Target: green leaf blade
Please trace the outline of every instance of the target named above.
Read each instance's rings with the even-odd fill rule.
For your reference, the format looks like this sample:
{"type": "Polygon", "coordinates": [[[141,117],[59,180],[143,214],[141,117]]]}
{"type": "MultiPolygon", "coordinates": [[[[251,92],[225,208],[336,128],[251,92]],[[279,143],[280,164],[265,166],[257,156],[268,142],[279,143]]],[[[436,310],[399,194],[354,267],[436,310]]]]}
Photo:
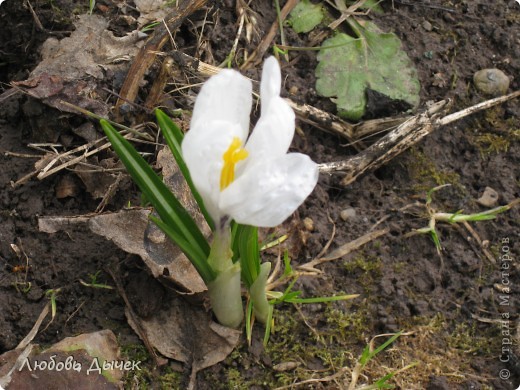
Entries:
{"type": "Polygon", "coordinates": [[[192,255],[191,244],[185,240],[184,237],[180,236],[177,231],[165,223],[160,219],[153,216],[148,217],[174,242],[178,245],[181,250],[183,251],[194,266],[205,283],[211,282],[217,276],[213,269],[208,265],[206,261],[201,261],[202,259],[192,255]]]}
{"type": "Polygon", "coordinates": [[[311,3],[309,0],[301,0],[294,8],[291,12],[288,21],[291,26],[296,33],[305,33],[309,32],[319,25],[323,19],[324,15],[322,7],[320,5],[311,3]]]}
{"type": "Polygon", "coordinates": [[[394,33],[381,33],[375,24],[367,22],[362,26],[351,18],[348,20],[357,37],[341,33],[323,42],[322,47],[318,55],[318,65],[316,69],[316,89],[319,94],[325,97],[330,97],[336,103],[339,115],[347,119],[358,120],[365,114],[366,102],[366,89],[370,88],[395,100],[402,100],[414,107],[418,105],[420,87],[416,70],[407,55],[401,48],[401,42],[394,33]]]}
{"type": "Polygon", "coordinates": [[[180,203],[173,195],[159,177],[126,139],[124,139],[106,120],[100,120],[101,125],[116,152],[136,183],[147,198],[154,206],[162,220],[180,237],[181,237],[190,244],[190,249],[189,258],[195,258],[199,261],[205,261],[209,254],[209,246],[204,236],[189,214],[180,203]]]}
{"type": "Polygon", "coordinates": [[[236,247],[239,255],[242,275],[242,280],[244,281],[248,288],[255,282],[260,272],[260,261],[258,239],[258,228],[251,226],[238,224],[235,237],[236,243],[236,247]]]}

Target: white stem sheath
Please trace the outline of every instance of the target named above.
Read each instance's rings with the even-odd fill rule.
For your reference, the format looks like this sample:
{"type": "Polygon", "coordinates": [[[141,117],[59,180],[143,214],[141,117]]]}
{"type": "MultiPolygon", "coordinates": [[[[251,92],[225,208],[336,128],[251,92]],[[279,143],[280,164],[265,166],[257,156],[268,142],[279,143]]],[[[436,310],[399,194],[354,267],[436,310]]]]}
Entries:
{"type": "Polygon", "coordinates": [[[219,322],[223,325],[234,328],[238,328],[242,321],[244,315],[241,296],[241,270],[239,261],[234,264],[232,260],[231,241],[231,233],[228,223],[220,224],[215,233],[211,247],[210,255],[208,259],[208,263],[218,274],[216,278],[207,284],[208,290],[213,311],[219,322]]]}
{"type": "Polygon", "coordinates": [[[271,267],[271,263],[267,262],[260,265],[260,272],[257,278],[251,286],[249,291],[251,300],[253,304],[253,309],[256,319],[262,323],[266,324],[269,317],[269,314],[272,308],[267,299],[266,294],[266,284],[269,274],[271,267]]]}
{"type": "Polygon", "coordinates": [[[241,295],[241,272],[239,263],[235,263],[229,268],[220,272],[216,279],[211,282],[207,285],[213,311],[219,322],[223,325],[234,328],[238,328],[242,322],[243,318],[243,309],[241,295]]]}

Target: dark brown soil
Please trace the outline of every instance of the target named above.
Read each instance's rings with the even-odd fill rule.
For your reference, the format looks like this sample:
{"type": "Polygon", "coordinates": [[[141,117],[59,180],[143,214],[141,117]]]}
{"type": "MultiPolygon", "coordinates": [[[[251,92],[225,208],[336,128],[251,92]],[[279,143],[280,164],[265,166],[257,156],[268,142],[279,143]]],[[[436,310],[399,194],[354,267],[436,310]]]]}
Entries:
{"type": "MultiPolygon", "coordinates": [[[[312,378],[337,377],[306,384],[302,388],[342,388],[350,381],[349,369],[353,368],[364,347],[376,335],[402,331],[406,333],[365,368],[358,384],[371,383],[410,364],[418,364],[395,375],[389,382],[402,389],[515,389],[520,383],[520,352],[517,335],[520,238],[519,209],[511,209],[494,220],[470,223],[496,262],[488,260],[481,245],[464,226],[439,224],[442,260],[428,235],[406,235],[429,224],[425,212],[411,214],[405,206],[426,200],[426,191],[443,184],[452,184],[434,194],[432,206],[438,211],[471,213],[485,210],[476,201],[489,186],[499,193],[499,204],[506,204],[520,197],[520,127],[518,99],[439,129],[416,146],[377,171],[369,173],[345,188],[338,177],[322,175],[317,188],[294,217],[299,243],[290,254],[295,265],[309,261],[318,255],[336,230],[330,251],[367,233],[370,229],[388,227],[390,232],[346,256],[321,266],[322,275],[301,277],[295,286],[305,297],[360,293],[360,297],[348,302],[277,307],[274,330],[267,348],[262,348],[263,328],[256,326],[251,347],[244,341],[226,360],[198,374],[199,389],[274,388],[312,378]],[[356,214],[344,222],[340,211],[352,208],[356,214]],[[304,230],[304,218],[313,220],[314,230],[304,230]],[[296,362],[289,370],[281,370],[279,363],[296,362]],[[502,261],[506,251],[514,261],[502,261]]],[[[61,113],[22,95],[0,102],[0,354],[15,348],[29,332],[47,301],[46,290],[59,289],[56,318],[34,341],[49,346],[65,337],[110,328],[117,336],[126,357],[145,360],[145,371],[130,373],[124,388],[186,388],[190,369],[178,373],[173,362],[157,369],[125,319],[125,303],[115,291],[84,287],[80,282],[99,271],[98,282],[115,285],[106,269],[118,270],[137,310],[149,309],[150,295],[160,290],[152,279],[143,284],[147,271],[141,260],[80,226],[50,235],[38,231],[38,216],[92,214],[98,205],[78,178],[65,170],[40,181],[34,178],[15,188],[11,184],[34,170],[36,151],[27,145],[35,142],[60,143],[69,149],[86,142],[71,132],[86,120],[61,113]],[[78,190],[66,198],[58,198],[56,189],[69,179],[78,190]]],[[[511,0],[502,2],[451,0],[405,2],[383,1],[384,14],[367,16],[385,30],[395,32],[418,70],[421,86],[421,108],[431,101],[453,98],[455,111],[487,99],[475,90],[471,77],[480,69],[498,67],[511,78],[510,92],[520,89],[520,5],[511,0]]],[[[65,37],[73,27],[74,13],[86,13],[88,1],[36,1],[30,2],[45,31],[40,31],[29,9],[16,0],[6,0],[0,7],[0,93],[7,89],[9,81],[24,80],[39,61],[38,48],[48,36],[65,37]]],[[[285,84],[284,93],[296,101],[334,112],[334,104],[315,93],[316,51],[291,52],[291,63],[282,62],[285,84]]],[[[216,1],[208,16],[210,21],[203,32],[209,48],[202,59],[220,64],[229,53],[237,28],[234,1],[216,1]]],[[[306,153],[319,163],[340,160],[355,153],[343,140],[301,123],[302,132],[294,140],[293,148],[306,153]]],[[[259,0],[250,4],[259,22],[251,43],[241,40],[240,48],[252,52],[277,17],[271,1],[259,0]]],[[[133,185],[120,189],[105,210],[117,211],[129,203],[140,204],[140,195],[133,185]]],[[[192,27],[204,19],[204,13],[197,13],[177,34],[187,54],[194,55],[195,36],[192,27]]],[[[103,0],[95,11],[114,20],[113,29],[124,35],[115,2],[103,0]]],[[[285,28],[289,46],[307,46],[309,35],[297,34],[285,28]]],[[[171,94],[173,105],[190,110],[187,98],[171,94]]],[[[112,81],[107,79],[107,88],[117,90],[112,81]]]]}

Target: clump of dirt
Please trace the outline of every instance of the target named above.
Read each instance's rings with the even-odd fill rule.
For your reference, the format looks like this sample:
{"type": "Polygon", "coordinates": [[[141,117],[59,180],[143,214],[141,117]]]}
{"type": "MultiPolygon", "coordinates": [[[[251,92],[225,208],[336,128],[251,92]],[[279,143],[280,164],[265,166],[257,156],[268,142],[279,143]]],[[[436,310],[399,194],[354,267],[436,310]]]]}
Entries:
{"type": "MultiPolygon", "coordinates": [[[[428,234],[408,234],[429,224],[425,204],[428,190],[441,185],[451,185],[434,193],[431,206],[438,211],[470,213],[484,211],[476,201],[489,186],[498,193],[498,204],[507,204],[520,197],[518,169],[520,158],[518,102],[512,101],[437,130],[418,145],[381,168],[344,187],[337,176],[322,175],[317,188],[293,220],[299,240],[290,253],[295,267],[317,257],[333,235],[330,251],[377,228],[388,227],[389,233],[337,260],[320,265],[321,275],[301,277],[294,287],[305,297],[360,293],[358,298],[344,302],[276,307],[275,328],[265,349],[262,345],[263,329],[256,325],[250,347],[245,341],[224,361],[197,374],[199,389],[274,388],[310,379],[305,388],[340,388],[350,381],[350,374],[367,343],[376,335],[404,331],[399,339],[364,368],[362,380],[371,383],[397,370],[390,382],[403,389],[512,388],[520,383],[516,327],[519,297],[514,287],[520,282],[516,263],[503,256],[518,259],[519,211],[514,208],[493,220],[471,223],[471,230],[462,225],[438,224],[442,258],[428,234]],[[313,229],[304,228],[304,217],[313,220],[313,229]]],[[[125,356],[145,362],[143,372],[129,372],[126,388],[184,388],[189,378],[173,361],[158,369],[124,317],[125,304],[115,290],[96,289],[80,284],[96,275],[98,283],[114,284],[106,269],[117,269],[125,288],[134,289],[137,282],[149,279],[143,262],[80,226],[50,235],[38,232],[39,215],[81,215],[96,211],[100,201],[86,192],[85,184],[72,175],[76,191],[63,198],[56,196],[56,189],[70,173],[63,171],[40,181],[33,178],[13,188],[12,184],[34,170],[35,150],[27,145],[37,142],[58,142],[68,148],[83,144],[85,139],[71,132],[86,120],[51,109],[21,94],[0,102],[0,205],[0,311],[0,353],[11,350],[27,335],[48,299],[46,291],[59,289],[56,318],[34,341],[48,346],[64,337],[109,328],[117,335],[125,356]],[[52,129],[51,134],[43,134],[42,129],[52,129]]],[[[479,1],[460,0],[437,2],[383,2],[384,13],[366,15],[386,31],[396,32],[417,69],[421,83],[421,108],[431,101],[453,98],[453,111],[486,99],[472,86],[473,73],[484,68],[499,68],[511,78],[510,90],[519,90],[520,48],[514,40],[520,32],[518,6],[512,2],[498,6],[479,1]]],[[[86,13],[85,2],[33,2],[34,16],[26,2],[5,1],[0,7],[0,17],[6,22],[0,33],[0,83],[25,79],[39,61],[38,47],[50,35],[62,37],[72,28],[73,12],[86,13]],[[46,31],[39,30],[37,18],[46,31]]],[[[221,64],[229,54],[238,28],[235,1],[217,1],[207,13],[199,12],[183,25],[177,36],[186,45],[178,48],[213,64],[221,64]]],[[[316,64],[316,51],[289,52],[290,62],[282,61],[284,96],[334,113],[334,103],[316,95],[314,71],[316,64]]],[[[355,153],[344,140],[299,122],[300,128],[292,149],[309,154],[317,162],[339,161],[355,153]]],[[[257,46],[277,17],[271,1],[251,2],[249,14],[255,17],[250,41],[241,36],[237,64],[257,46]]],[[[117,211],[129,203],[140,204],[140,193],[133,186],[118,191],[104,210],[117,211]]],[[[101,2],[94,12],[122,21],[119,1],[101,2]]],[[[168,105],[190,110],[191,96],[172,90],[168,105]]],[[[311,38],[285,27],[288,46],[306,46],[311,38]]],[[[157,285],[139,282],[140,296],[157,291],[157,285]]],[[[252,69],[246,74],[258,80],[259,69],[252,69]]],[[[277,252],[265,253],[265,259],[275,261],[277,252]]],[[[132,302],[145,311],[147,300],[132,302]]],[[[106,150],[102,157],[114,157],[106,150]]]]}

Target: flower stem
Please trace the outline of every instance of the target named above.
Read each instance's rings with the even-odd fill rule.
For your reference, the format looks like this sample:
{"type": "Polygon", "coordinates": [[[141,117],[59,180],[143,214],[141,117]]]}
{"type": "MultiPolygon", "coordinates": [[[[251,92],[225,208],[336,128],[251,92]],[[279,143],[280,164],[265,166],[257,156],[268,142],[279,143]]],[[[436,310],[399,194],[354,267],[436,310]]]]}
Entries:
{"type": "Polygon", "coordinates": [[[241,271],[239,262],[233,263],[232,259],[231,242],[231,234],[229,224],[225,223],[216,229],[209,256],[208,263],[217,274],[216,278],[207,284],[208,290],[213,311],[219,322],[223,325],[234,328],[239,327],[244,316],[241,295],[241,271]]]}

